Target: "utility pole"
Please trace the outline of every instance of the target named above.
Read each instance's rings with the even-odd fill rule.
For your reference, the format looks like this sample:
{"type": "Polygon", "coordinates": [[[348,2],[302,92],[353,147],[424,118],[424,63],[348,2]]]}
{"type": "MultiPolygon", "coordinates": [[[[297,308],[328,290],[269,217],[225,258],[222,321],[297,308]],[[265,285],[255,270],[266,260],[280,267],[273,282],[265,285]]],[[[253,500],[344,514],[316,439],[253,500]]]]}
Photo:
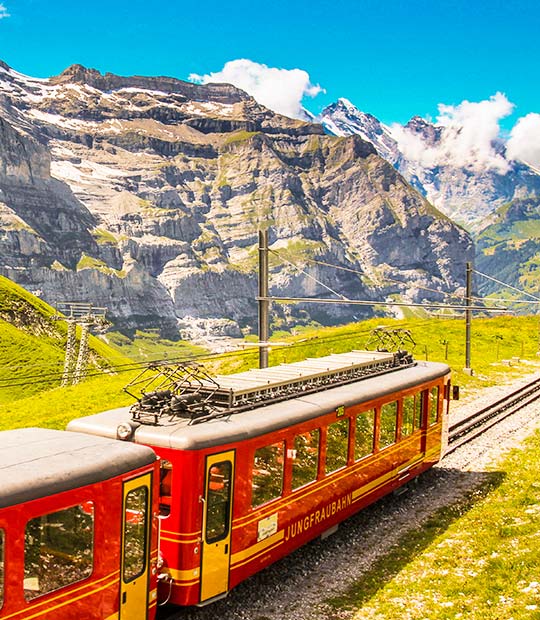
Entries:
{"type": "Polygon", "coordinates": [[[268,227],[263,230],[259,230],[258,236],[259,238],[259,277],[258,281],[259,295],[258,309],[259,309],[258,317],[259,351],[259,368],[268,368],[268,347],[267,345],[269,337],[269,311],[268,288],[268,227]]]}
{"type": "Polygon", "coordinates": [[[472,312],[471,308],[472,288],[472,263],[467,261],[466,268],[466,309],[465,313],[466,321],[466,359],[464,371],[472,376],[473,372],[471,366],[471,332],[472,312]]]}

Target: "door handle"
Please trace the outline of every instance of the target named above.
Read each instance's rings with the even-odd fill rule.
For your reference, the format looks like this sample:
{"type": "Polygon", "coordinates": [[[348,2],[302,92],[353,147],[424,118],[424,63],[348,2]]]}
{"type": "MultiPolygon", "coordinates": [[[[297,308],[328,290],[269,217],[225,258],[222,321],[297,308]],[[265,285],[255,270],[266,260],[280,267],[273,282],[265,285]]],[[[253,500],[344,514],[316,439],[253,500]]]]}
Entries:
{"type": "Polygon", "coordinates": [[[229,546],[229,544],[226,544],[224,549],[224,553],[227,554],[228,554],[229,546]]]}
{"type": "Polygon", "coordinates": [[[122,604],[125,604],[127,600],[127,593],[125,590],[122,594],[122,604]]]}

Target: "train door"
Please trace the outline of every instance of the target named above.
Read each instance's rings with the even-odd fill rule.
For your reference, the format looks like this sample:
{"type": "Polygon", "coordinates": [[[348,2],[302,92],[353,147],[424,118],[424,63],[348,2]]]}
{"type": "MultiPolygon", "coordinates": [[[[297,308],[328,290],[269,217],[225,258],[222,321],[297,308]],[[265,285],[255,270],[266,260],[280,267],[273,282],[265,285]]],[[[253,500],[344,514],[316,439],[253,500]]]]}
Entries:
{"type": "Polygon", "coordinates": [[[146,620],[148,608],[148,592],[149,570],[151,503],[151,474],[146,474],[124,483],[123,488],[122,558],[121,567],[120,606],[120,620],[146,620]]]}
{"type": "Polygon", "coordinates": [[[231,545],[233,485],[234,478],[235,456],[234,450],[222,453],[211,455],[206,458],[205,471],[205,484],[202,545],[201,586],[200,601],[203,602],[226,593],[229,588],[229,573],[231,545]]]}

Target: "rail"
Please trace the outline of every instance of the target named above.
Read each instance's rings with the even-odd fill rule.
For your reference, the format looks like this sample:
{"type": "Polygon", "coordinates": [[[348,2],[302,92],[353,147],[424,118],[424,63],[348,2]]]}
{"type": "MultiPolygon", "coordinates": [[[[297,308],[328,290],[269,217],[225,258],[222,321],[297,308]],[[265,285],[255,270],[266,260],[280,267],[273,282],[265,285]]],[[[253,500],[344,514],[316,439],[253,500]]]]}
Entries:
{"type": "Polygon", "coordinates": [[[449,426],[449,445],[445,455],[449,454],[459,447],[477,437],[507,417],[540,398],[540,376],[517,390],[449,426]]]}

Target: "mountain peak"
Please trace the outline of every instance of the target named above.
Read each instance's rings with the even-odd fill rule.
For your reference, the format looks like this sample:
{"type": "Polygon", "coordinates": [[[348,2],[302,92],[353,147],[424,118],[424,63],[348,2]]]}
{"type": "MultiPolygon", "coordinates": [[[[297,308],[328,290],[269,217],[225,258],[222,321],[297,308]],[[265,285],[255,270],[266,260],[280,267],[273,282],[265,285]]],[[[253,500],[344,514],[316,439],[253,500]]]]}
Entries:
{"type": "Polygon", "coordinates": [[[177,93],[195,101],[209,101],[230,104],[250,100],[250,96],[240,89],[228,84],[211,84],[203,85],[195,84],[171,77],[159,76],[121,76],[108,72],[104,74],[94,68],[87,68],[79,64],[74,64],[65,69],[61,74],[50,79],[50,83],[55,84],[77,83],[87,85],[102,91],[108,91],[129,88],[158,91],[169,93],[177,93]]]}
{"type": "Polygon", "coordinates": [[[345,108],[349,111],[359,112],[358,108],[347,99],[342,97],[338,99],[337,104],[338,105],[345,108]]]}
{"type": "Polygon", "coordinates": [[[97,78],[104,77],[97,69],[87,68],[80,64],[73,64],[65,69],[61,74],[50,79],[54,83],[74,82],[79,83],[89,83],[97,78]]]}

